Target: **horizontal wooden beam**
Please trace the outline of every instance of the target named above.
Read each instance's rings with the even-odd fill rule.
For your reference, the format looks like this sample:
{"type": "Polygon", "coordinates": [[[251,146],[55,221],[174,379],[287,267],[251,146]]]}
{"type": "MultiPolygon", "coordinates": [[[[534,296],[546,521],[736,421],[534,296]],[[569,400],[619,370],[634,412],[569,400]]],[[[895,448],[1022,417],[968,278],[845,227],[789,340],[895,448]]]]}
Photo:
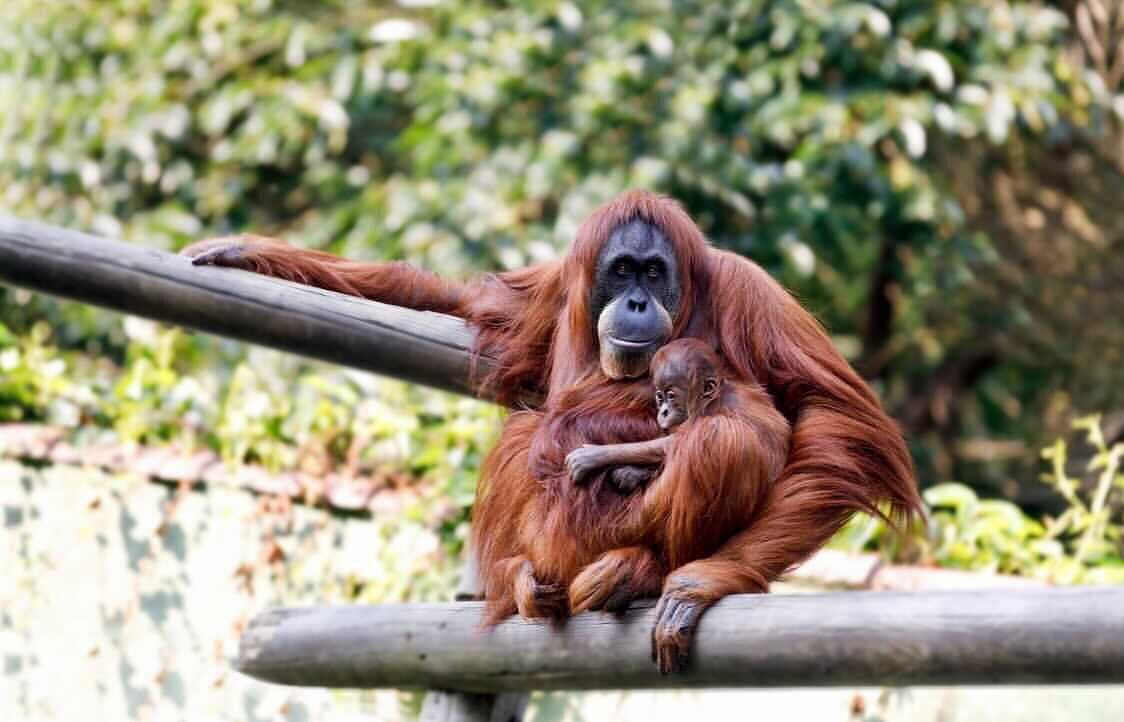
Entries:
{"type": "MultiPolygon", "coordinates": [[[[193,267],[186,257],[35,222],[0,216],[0,281],[144,317],[291,352],[439,388],[472,395],[469,378],[473,334],[463,320],[451,316],[396,307],[231,269],[193,267]]],[[[492,360],[481,358],[479,371],[490,369],[492,360]]]]}
{"type": "Polygon", "coordinates": [[[243,637],[237,667],[244,673],[269,682],[306,686],[365,688],[432,688],[473,692],[560,689],[588,690],[629,688],[920,685],[1066,683],[1124,683],[1124,587],[992,590],[925,593],[849,592],[815,595],[746,595],[727,598],[706,613],[699,628],[687,673],[660,677],[648,655],[654,611],[650,603],[637,604],[622,620],[598,613],[579,615],[558,630],[544,623],[513,619],[489,631],[479,629],[480,603],[313,607],[272,610],[256,617],[243,637]]]}

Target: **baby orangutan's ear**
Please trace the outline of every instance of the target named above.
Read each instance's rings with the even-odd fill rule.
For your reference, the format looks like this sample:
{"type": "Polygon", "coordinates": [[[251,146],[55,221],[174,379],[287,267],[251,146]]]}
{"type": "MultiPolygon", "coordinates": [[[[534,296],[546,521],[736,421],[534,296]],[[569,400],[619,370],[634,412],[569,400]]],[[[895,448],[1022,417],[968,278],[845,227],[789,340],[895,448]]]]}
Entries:
{"type": "Polygon", "coordinates": [[[704,400],[709,401],[717,396],[721,385],[721,377],[707,377],[704,381],[702,391],[702,396],[704,400]]]}

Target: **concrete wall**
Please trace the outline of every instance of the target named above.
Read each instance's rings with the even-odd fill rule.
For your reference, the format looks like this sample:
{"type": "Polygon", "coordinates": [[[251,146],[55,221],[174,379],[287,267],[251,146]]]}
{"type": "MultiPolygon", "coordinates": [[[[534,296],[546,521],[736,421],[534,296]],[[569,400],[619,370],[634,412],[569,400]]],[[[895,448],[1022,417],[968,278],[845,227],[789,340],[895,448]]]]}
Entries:
{"type": "Polygon", "coordinates": [[[334,720],[357,711],[377,712],[377,719],[397,719],[399,706],[395,696],[290,689],[261,684],[233,672],[229,665],[242,626],[255,611],[271,605],[340,598],[365,561],[369,573],[386,543],[376,523],[333,518],[324,512],[296,506],[290,515],[262,513],[261,498],[240,491],[212,488],[206,493],[185,493],[141,479],[62,465],[37,470],[0,460],[0,720],[192,720],[334,720]],[[290,561],[269,563],[281,549],[290,561]]]}

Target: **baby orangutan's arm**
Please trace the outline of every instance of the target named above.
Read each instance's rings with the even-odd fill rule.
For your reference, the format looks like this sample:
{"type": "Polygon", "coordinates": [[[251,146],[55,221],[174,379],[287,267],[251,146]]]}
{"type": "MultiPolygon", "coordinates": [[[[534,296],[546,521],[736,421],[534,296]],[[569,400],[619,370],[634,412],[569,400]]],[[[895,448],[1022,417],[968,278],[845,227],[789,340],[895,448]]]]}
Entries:
{"type": "Polygon", "coordinates": [[[670,442],[670,436],[664,436],[649,441],[609,445],[596,445],[586,444],[570,452],[567,456],[565,462],[567,469],[575,483],[582,484],[595,469],[618,465],[653,465],[662,463],[666,456],[667,448],[670,442]]]}

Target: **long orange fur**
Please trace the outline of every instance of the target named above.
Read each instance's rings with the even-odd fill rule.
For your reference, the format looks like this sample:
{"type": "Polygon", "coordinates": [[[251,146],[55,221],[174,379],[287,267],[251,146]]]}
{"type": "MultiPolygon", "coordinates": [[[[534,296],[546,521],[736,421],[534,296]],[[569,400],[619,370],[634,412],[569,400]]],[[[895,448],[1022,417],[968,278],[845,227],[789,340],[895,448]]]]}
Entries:
{"type": "Polygon", "coordinates": [[[237,266],[380,301],[461,315],[477,328],[478,350],[499,359],[498,370],[479,381],[509,406],[531,394],[546,399],[540,407],[514,410],[483,466],[474,511],[474,538],[490,623],[516,612],[548,615],[668,592],[706,605],[732,593],[766,591],[769,583],[819,548],[858,510],[905,523],[922,508],[903,436],[865,383],[835,349],[821,325],[763,269],[745,258],[712,248],[678,202],[651,192],[631,191],[602,206],[581,227],[569,253],[561,260],[457,284],[402,264],[364,264],[250,237],[237,266]],[[682,298],[671,338],[693,337],[718,350],[732,375],[762,392],[684,434],[670,449],[661,474],[643,494],[621,495],[609,488],[602,473],[580,487],[566,477],[565,454],[584,443],[607,444],[650,440],[658,436],[647,379],[614,381],[601,374],[589,302],[597,254],[614,228],[638,218],[660,227],[673,246],[679,264],[682,298]],[[754,409],[762,402],[772,404],[792,426],[788,456],[779,475],[769,484],[754,409]],[[646,498],[655,493],[666,495],[667,507],[656,512],[667,524],[631,533],[646,498]],[[732,516],[715,536],[698,524],[713,506],[732,516]],[[538,598],[561,591],[568,605],[538,598]],[[724,495],[719,505],[712,502],[714,488],[724,495]]]}

